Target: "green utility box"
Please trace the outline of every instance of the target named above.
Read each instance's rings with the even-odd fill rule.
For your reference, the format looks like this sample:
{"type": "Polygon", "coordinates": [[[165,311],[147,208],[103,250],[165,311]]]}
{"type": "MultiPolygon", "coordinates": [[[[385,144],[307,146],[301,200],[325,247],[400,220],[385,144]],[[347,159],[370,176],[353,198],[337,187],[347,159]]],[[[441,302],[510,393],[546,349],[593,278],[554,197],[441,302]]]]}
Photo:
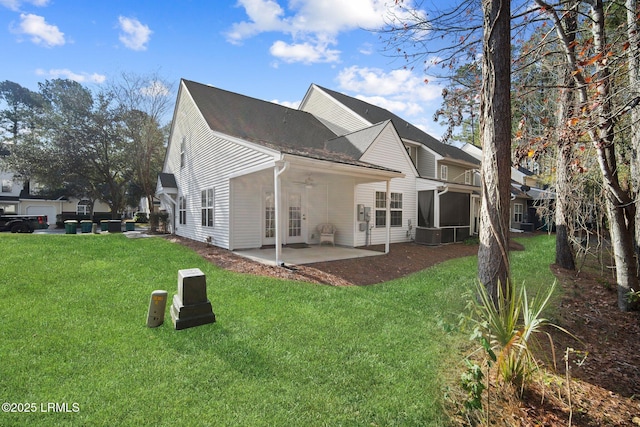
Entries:
{"type": "Polygon", "coordinates": [[[65,234],[76,234],[77,232],[77,221],[75,220],[68,220],[66,221],[65,222],[65,234]]]}
{"type": "Polygon", "coordinates": [[[92,229],[92,221],[90,220],[82,220],[80,223],[82,233],[91,233],[92,229]]]}

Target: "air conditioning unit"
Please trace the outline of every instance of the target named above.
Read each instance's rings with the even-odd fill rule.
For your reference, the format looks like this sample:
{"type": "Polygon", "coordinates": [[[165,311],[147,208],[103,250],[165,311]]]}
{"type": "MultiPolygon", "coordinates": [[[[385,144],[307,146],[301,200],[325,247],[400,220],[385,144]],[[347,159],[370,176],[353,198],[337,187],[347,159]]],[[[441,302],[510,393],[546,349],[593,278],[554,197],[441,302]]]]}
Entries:
{"type": "Polygon", "coordinates": [[[419,244],[428,245],[440,245],[442,236],[442,229],[437,228],[416,227],[415,236],[415,242],[419,244]]]}

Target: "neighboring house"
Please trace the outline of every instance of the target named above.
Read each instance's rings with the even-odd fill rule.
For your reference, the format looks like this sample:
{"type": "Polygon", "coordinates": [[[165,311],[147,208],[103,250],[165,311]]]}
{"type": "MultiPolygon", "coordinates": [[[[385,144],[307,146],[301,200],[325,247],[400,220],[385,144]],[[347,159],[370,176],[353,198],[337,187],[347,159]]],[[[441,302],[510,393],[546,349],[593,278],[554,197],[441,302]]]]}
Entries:
{"type": "Polygon", "coordinates": [[[30,194],[28,182],[25,184],[21,177],[17,176],[12,172],[2,171],[0,173],[1,186],[0,197],[0,208],[5,214],[28,215],[46,215],[50,227],[55,227],[56,219],[56,215],[60,213],[66,201],[62,200],[52,200],[35,196],[30,194]]]}
{"type": "MultiPolygon", "coordinates": [[[[5,214],[28,215],[46,215],[50,228],[55,228],[58,215],[62,215],[68,217],[75,217],[88,215],[90,211],[89,202],[85,200],[70,198],[49,199],[30,193],[33,186],[23,180],[20,176],[8,171],[0,171],[0,180],[1,184],[0,195],[0,207],[5,214]]],[[[102,213],[107,214],[109,211],[109,206],[99,201],[94,204],[94,213],[102,213]]]]}
{"type": "MultiPolygon", "coordinates": [[[[512,230],[523,231],[532,231],[546,225],[546,221],[541,221],[536,212],[539,204],[545,200],[551,200],[555,197],[553,193],[540,187],[538,179],[534,173],[520,166],[511,168],[511,192],[510,215],[510,226],[512,230]]],[[[461,149],[480,160],[482,159],[482,151],[480,147],[467,143],[461,149]]]]}
{"type": "Polygon", "coordinates": [[[157,192],[163,209],[169,212],[173,233],[233,250],[275,245],[277,264],[281,261],[279,252],[283,244],[304,243],[319,243],[318,225],[330,222],[336,229],[335,244],[353,247],[374,244],[384,244],[387,251],[391,242],[412,241],[418,228],[438,231],[438,242],[460,240],[472,233],[473,199],[478,194],[473,171],[478,169],[479,161],[454,147],[446,146],[385,110],[365,103],[377,115],[370,120],[359,118],[355,106],[344,99],[337,101],[337,94],[312,85],[299,110],[293,109],[182,79],[179,90],[163,170],[158,179],[157,192]]]}

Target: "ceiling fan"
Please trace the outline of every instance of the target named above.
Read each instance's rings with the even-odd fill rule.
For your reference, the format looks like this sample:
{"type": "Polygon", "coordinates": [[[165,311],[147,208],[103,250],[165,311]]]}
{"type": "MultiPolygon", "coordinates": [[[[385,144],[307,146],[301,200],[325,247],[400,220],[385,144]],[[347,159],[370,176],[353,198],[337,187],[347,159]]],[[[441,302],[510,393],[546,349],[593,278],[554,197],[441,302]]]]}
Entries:
{"type": "Polygon", "coordinates": [[[293,183],[298,184],[304,185],[307,188],[313,188],[315,185],[316,184],[314,180],[311,176],[312,175],[308,175],[304,181],[293,181],[293,183]]]}

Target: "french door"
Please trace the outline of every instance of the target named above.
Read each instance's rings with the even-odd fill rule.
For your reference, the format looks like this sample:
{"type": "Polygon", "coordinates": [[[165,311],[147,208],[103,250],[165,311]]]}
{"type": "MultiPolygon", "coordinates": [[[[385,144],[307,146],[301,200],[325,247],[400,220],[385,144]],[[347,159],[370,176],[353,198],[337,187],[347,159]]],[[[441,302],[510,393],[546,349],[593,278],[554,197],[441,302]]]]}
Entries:
{"type": "MultiPolygon", "coordinates": [[[[283,198],[281,230],[283,238],[281,243],[286,244],[304,243],[307,235],[304,188],[293,187],[283,191],[283,198]]],[[[276,203],[274,193],[271,189],[264,192],[263,203],[263,234],[262,239],[264,245],[270,245],[275,244],[276,223],[275,216],[275,209],[276,203]]]]}

